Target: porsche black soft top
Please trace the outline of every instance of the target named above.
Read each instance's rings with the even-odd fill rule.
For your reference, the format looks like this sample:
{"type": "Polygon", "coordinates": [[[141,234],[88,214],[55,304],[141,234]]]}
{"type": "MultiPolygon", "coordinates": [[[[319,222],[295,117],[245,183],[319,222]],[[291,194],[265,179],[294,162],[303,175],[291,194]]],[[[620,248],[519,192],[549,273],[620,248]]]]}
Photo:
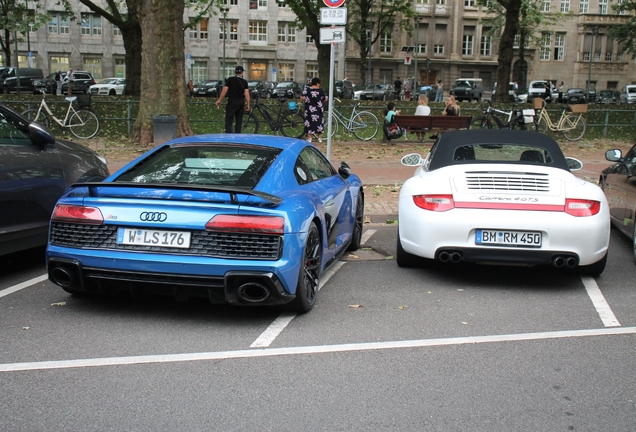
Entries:
{"type": "Polygon", "coordinates": [[[452,131],[441,134],[431,150],[431,159],[427,170],[432,171],[447,166],[470,163],[489,163],[489,161],[483,161],[457,158],[456,152],[457,148],[467,148],[481,146],[513,145],[535,147],[543,150],[550,156],[542,165],[570,171],[566,160],[558,143],[547,135],[536,132],[512,130],[466,130],[452,131]]]}

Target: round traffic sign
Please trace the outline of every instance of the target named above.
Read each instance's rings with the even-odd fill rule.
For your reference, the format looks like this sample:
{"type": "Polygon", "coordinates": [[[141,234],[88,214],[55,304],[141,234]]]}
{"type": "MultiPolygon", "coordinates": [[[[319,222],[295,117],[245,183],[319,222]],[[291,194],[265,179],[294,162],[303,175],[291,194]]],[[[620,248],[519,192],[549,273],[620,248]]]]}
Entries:
{"type": "Polygon", "coordinates": [[[332,8],[336,8],[342,6],[345,2],[345,0],[323,0],[324,4],[329,7],[332,8]]]}

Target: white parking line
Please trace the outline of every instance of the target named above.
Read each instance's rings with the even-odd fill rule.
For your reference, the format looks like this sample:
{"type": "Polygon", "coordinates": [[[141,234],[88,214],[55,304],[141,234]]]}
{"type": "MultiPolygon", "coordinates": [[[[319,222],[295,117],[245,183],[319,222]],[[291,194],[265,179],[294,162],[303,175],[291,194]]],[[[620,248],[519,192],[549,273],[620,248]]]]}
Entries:
{"type": "Polygon", "coordinates": [[[377,232],[378,231],[374,229],[370,229],[366,231],[365,231],[362,236],[361,239],[361,244],[364,245],[368,241],[371,236],[377,232]]]}
{"type": "Polygon", "coordinates": [[[605,327],[617,327],[621,326],[599,288],[594,278],[589,276],[581,276],[581,279],[590,298],[603,323],[605,327]]]}
{"type": "Polygon", "coordinates": [[[35,284],[44,281],[48,279],[48,275],[45,274],[14,286],[0,291],[0,298],[8,295],[35,284]]]}
{"type": "Polygon", "coordinates": [[[180,354],[154,355],[87,359],[58,361],[31,362],[0,364],[0,372],[61,369],[86,367],[117,366],[140,364],[171,363],[193,361],[220,360],[242,358],[253,358],[289,355],[316,354],[392,349],[418,348],[488,343],[559,339],[582,337],[592,337],[636,334],[636,327],[612,328],[545,332],[499,335],[463,337],[416,340],[330,345],[263,349],[180,354]]]}
{"type": "MultiPolygon", "coordinates": [[[[250,348],[265,348],[270,346],[271,344],[286,327],[296,316],[297,314],[293,312],[284,312],[275,320],[250,346],[250,348]]],[[[321,277],[318,290],[320,290],[328,281],[346,262],[338,261],[325,272],[321,277]]]]}

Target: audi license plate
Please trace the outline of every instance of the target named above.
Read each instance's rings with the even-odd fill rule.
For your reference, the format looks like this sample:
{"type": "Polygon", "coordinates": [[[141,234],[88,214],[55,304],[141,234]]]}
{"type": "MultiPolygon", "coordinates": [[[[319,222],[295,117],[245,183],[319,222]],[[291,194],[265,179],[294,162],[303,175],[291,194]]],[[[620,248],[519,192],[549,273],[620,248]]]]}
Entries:
{"type": "Polygon", "coordinates": [[[131,245],[137,245],[180,248],[190,248],[191,233],[180,231],[168,231],[143,229],[118,228],[116,244],[131,245]]]}
{"type": "Polygon", "coordinates": [[[477,229],[475,237],[475,244],[480,245],[510,246],[517,247],[530,247],[537,248],[541,247],[542,241],[542,236],[540,232],[524,231],[507,231],[493,230],[477,229]]]}

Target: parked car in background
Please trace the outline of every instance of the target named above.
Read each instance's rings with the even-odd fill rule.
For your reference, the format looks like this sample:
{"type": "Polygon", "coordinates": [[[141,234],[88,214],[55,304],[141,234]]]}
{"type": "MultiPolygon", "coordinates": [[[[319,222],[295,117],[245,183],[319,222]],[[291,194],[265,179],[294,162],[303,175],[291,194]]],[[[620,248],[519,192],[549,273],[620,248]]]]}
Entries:
{"type": "Polygon", "coordinates": [[[261,98],[270,98],[271,94],[266,87],[264,81],[256,80],[248,80],[248,84],[249,90],[251,95],[261,98]]]}
{"type": "Polygon", "coordinates": [[[58,202],[51,219],[51,231],[47,255],[49,279],[70,293],[150,293],[174,296],[177,300],[200,298],[215,303],[249,306],[289,304],[297,312],[307,312],[313,307],[318,293],[320,276],[342,253],[360,248],[364,217],[364,193],[361,181],[344,162],[337,171],[320,151],[306,140],[249,134],[218,134],[178,138],[151,150],[101,182],[88,187],[79,185],[70,189],[58,202]]]}
{"type": "Polygon", "coordinates": [[[19,76],[19,84],[20,92],[32,93],[34,88],[34,81],[43,78],[43,74],[42,69],[34,68],[21,68],[9,67],[3,72],[4,79],[1,85],[1,91],[6,94],[11,93],[16,93],[18,86],[18,74],[19,76]]]}
{"type": "Polygon", "coordinates": [[[207,97],[211,96],[218,97],[222,90],[223,84],[223,80],[208,80],[206,81],[195,84],[192,92],[194,96],[200,96],[207,97]]]}
{"type": "Polygon", "coordinates": [[[264,81],[265,86],[270,95],[270,98],[273,94],[273,91],[277,85],[279,83],[275,81],[264,81]]]}
{"type": "Polygon", "coordinates": [[[272,92],[272,97],[276,97],[278,98],[282,97],[290,99],[297,99],[301,97],[302,89],[299,83],[291,81],[286,82],[279,82],[276,86],[272,92]]]}
{"type": "MultiPolygon", "coordinates": [[[[89,94],[89,87],[97,83],[96,82],[90,73],[85,71],[73,71],[72,74],[73,86],[72,94],[89,94]]],[[[62,90],[62,94],[67,94],[68,90],[68,86],[69,80],[68,73],[64,73],[63,79],[62,90]]]]}
{"type": "Polygon", "coordinates": [[[636,209],[636,144],[623,156],[620,149],[608,150],[605,155],[607,160],[615,163],[603,170],[599,179],[599,185],[606,195],[608,201],[611,223],[630,239],[635,247],[633,251],[636,258],[636,212],[633,210],[636,209]]]}
{"type": "Polygon", "coordinates": [[[460,78],[455,81],[452,88],[450,89],[449,94],[454,96],[457,101],[470,101],[474,100],[480,103],[483,95],[483,80],[480,78],[460,78]]]}
{"type": "Polygon", "coordinates": [[[587,103],[596,103],[597,94],[595,89],[591,89],[587,92],[586,101],[587,99],[587,103]]]}
{"type": "MultiPolygon", "coordinates": [[[[419,95],[423,94],[427,96],[430,103],[434,100],[437,87],[432,85],[424,84],[426,85],[421,85],[416,89],[410,92],[409,96],[409,100],[418,101],[419,95]]],[[[406,91],[405,96],[406,98],[406,91]]]]}
{"type": "Polygon", "coordinates": [[[33,81],[33,94],[40,94],[42,90],[46,93],[52,94],[56,94],[57,87],[57,83],[55,79],[57,72],[54,72],[41,79],[37,79],[33,81]]]}
{"type": "Polygon", "coordinates": [[[596,103],[601,104],[618,104],[620,96],[620,92],[613,90],[607,90],[601,90],[598,94],[596,101],[596,103]]]}
{"type": "Polygon", "coordinates": [[[556,103],[558,100],[558,90],[551,82],[543,80],[535,80],[531,81],[528,87],[528,102],[537,97],[543,98],[547,103],[556,103]],[[546,84],[549,85],[549,91],[546,96],[546,84]]]}
{"type": "Polygon", "coordinates": [[[97,84],[93,85],[89,87],[89,93],[92,95],[107,95],[111,96],[124,94],[126,78],[118,78],[107,78],[102,80],[97,84]]]}
{"type": "Polygon", "coordinates": [[[582,104],[587,103],[587,100],[585,90],[582,88],[569,88],[564,95],[565,103],[570,104],[582,104]]]}
{"type": "Polygon", "coordinates": [[[403,165],[416,167],[414,175],[400,188],[396,262],[401,267],[414,267],[430,264],[433,260],[450,263],[469,262],[473,263],[530,266],[548,265],[596,276],[605,270],[610,237],[609,213],[605,196],[595,184],[578,178],[570,171],[582,168],[582,162],[564,156],[558,142],[546,135],[527,131],[482,129],[446,132],[439,137],[425,158],[416,153],[402,157],[403,165]]]}
{"type": "Polygon", "coordinates": [[[352,82],[347,80],[339,80],[335,82],[335,96],[341,99],[353,99],[354,88],[352,82]]]}
{"type": "Polygon", "coordinates": [[[46,244],[50,219],[55,204],[67,188],[75,183],[91,180],[100,181],[109,175],[106,160],[85,146],[64,140],[56,140],[51,133],[38,123],[30,123],[16,112],[0,104],[0,205],[5,211],[0,212],[0,255],[16,252],[46,244]]]}
{"type": "Polygon", "coordinates": [[[365,87],[361,92],[359,96],[360,100],[387,100],[392,99],[394,91],[393,85],[389,84],[372,84],[365,87]]]}
{"type": "Polygon", "coordinates": [[[624,103],[629,104],[636,103],[636,85],[626,85],[622,90],[620,94],[620,103],[624,103]]]}
{"type": "MultiPolygon", "coordinates": [[[[509,98],[509,102],[518,103],[527,103],[528,94],[526,93],[519,94],[519,93],[515,88],[516,86],[514,82],[509,82],[508,92],[509,98]]],[[[496,101],[496,94],[497,84],[496,82],[493,84],[491,100],[494,102],[496,101]]]]}

